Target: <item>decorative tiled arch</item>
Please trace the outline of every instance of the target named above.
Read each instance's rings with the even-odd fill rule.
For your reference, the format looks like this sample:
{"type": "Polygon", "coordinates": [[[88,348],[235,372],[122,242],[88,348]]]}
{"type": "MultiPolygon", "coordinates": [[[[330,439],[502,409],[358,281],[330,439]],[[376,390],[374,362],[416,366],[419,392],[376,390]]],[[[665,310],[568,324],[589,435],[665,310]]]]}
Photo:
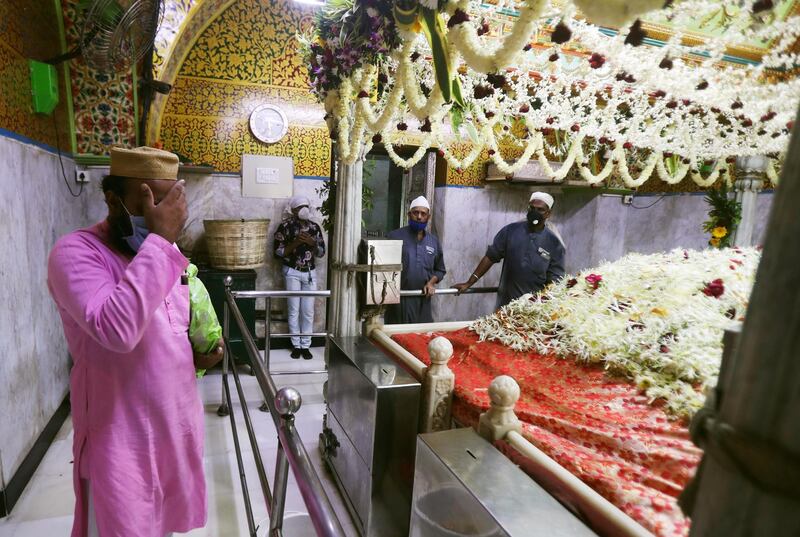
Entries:
{"type": "MultiPolygon", "coordinates": [[[[209,24],[221,13],[237,0],[166,0],[164,17],[155,42],[153,62],[155,78],[170,84],[174,84],[184,60],[198,38],[209,24]]],[[[149,144],[158,139],[161,120],[168,96],[156,94],[150,110],[144,143],[149,144]]]]}

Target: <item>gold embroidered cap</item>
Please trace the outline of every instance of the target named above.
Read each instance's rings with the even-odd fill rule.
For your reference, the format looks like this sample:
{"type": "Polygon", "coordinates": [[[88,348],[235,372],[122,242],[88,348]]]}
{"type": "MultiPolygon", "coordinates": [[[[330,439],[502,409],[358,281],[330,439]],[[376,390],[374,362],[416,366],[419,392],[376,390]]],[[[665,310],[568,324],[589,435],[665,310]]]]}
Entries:
{"type": "Polygon", "coordinates": [[[177,180],[179,164],[179,159],[174,153],[150,147],[140,147],[132,149],[118,148],[112,148],[110,152],[111,160],[110,175],[139,179],[177,180]]]}

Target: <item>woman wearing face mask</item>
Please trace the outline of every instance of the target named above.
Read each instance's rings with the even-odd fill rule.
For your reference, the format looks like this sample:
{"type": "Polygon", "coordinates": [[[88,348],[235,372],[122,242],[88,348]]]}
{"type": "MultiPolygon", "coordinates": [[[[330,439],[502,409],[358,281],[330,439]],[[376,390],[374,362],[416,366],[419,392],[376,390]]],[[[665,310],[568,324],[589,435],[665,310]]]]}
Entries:
{"type": "Polygon", "coordinates": [[[552,282],[560,280],[564,275],[564,264],[565,248],[558,235],[545,226],[545,222],[550,216],[554,200],[552,196],[544,192],[533,192],[530,198],[526,219],[506,225],[497,234],[476,268],[467,281],[454,286],[461,292],[472,286],[496,263],[503,259],[503,265],[496,304],[496,309],[503,306],[527,293],[536,293],[552,282]]]}
{"type": "MultiPolygon", "coordinates": [[[[279,226],[274,235],[274,253],[283,263],[282,271],[284,276],[287,290],[316,290],[317,284],[315,269],[315,258],[325,256],[325,244],[320,226],[310,220],[309,199],[303,196],[293,196],[289,202],[289,214],[279,226]]],[[[295,334],[313,332],[314,308],[314,297],[293,297],[287,299],[289,332],[295,334]]],[[[295,359],[312,359],[310,350],[311,336],[294,336],[291,338],[292,348],[291,357],[295,359]]]]}

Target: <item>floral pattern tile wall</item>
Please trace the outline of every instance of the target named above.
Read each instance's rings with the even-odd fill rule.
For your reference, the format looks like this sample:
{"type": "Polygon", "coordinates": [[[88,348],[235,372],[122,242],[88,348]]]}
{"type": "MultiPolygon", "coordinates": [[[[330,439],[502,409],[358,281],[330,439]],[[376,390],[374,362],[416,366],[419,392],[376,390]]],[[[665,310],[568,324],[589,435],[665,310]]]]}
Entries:
{"type": "MultiPolygon", "coordinates": [[[[111,146],[132,147],[136,145],[136,134],[134,84],[132,72],[116,73],[102,73],[90,67],[79,57],[70,62],[74,114],[78,154],[107,155],[111,146]]],[[[64,16],[64,23],[68,48],[72,48],[79,41],[83,25],[83,18],[78,6],[80,2],[76,0],[61,0],[64,16]]]]}

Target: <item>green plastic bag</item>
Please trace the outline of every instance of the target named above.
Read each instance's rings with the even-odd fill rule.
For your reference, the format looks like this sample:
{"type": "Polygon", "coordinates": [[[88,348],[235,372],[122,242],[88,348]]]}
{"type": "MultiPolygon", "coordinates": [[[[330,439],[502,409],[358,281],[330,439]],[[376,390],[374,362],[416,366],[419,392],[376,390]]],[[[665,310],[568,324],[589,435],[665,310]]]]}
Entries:
{"type": "MultiPolygon", "coordinates": [[[[202,281],[197,276],[198,268],[190,263],[187,269],[189,291],[190,313],[189,338],[194,351],[201,354],[208,354],[215,348],[222,335],[222,329],[211,301],[209,294],[202,281]]],[[[201,378],[205,373],[205,369],[197,369],[197,377],[201,378]]]]}

